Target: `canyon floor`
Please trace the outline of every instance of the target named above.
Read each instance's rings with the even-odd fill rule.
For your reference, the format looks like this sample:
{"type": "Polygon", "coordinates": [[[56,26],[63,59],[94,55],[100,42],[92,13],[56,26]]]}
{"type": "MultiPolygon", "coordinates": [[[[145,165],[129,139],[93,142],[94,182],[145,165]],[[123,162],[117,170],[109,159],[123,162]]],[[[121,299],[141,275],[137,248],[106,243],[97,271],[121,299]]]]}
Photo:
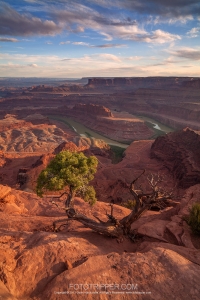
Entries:
{"type": "MultiPolygon", "coordinates": [[[[91,104],[91,97],[80,92],[80,96],[71,94],[69,86],[59,95],[52,92],[45,96],[45,87],[16,89],[0,101],[0,136],[1,142],[0,167],[0,300],[20,300],[103,299],[147,299],[151,300],[186,299],[198,300],[200,293],[199,279],[200,275],[200,237],[192,232],[186,221],[193,203],[200,202],[200,172],[198,151],[200,140],[200,131],[182,130],[178,125],[192,122],[189,116],[184,120],[184,116],[193,105],[182,108],[181,122],[171,122],[172,118],[179,118],[175,108],[171,117],[170,103],[161,121],[165,120],[164,125],[174,126],[172,131],[181,129],[179,133],[164,134],[155,141],[152,137],[156,132],[144,122],[148,139],[133,139],[126,147],[120,160],[113,162],[113,153],[105,142],[96,140],[91,137],[81,137],[69,124],[48,118],[48,115],[70,116],[82,123],[87,122],[89,128],[94,130],[94,124],[108,118],[113,121],[108,124],[109,134],[114,130],[113,123],[115,118],[122,118],[124,122],[129,121],[128,113],[140,113],[146,110],[152,118],[156,108],[158,114],[166,104],[159,99],[146,101],[146,90],[142,92],[143,98],[136,100],[141,91],[134,89],[133,95],[124,94],[124,102],[119,102],[119,95],[108,96],[108,88],[101,87],[101,93],[98,86],[100,97],[96,96],[95,108],[91,106],[81,113],[79,105],[72,113],[72,104],[91,104]],[[176,204],[157,211],[149,210],[131,225],[135,233],[135,239],[125,237],[121,240],[104,236],[86,227],[74,220],[66,221],[57,233],[53,231],[53,221],[66,219],[66,212],[51,203],[55,195],[49,194],[40,199],[35,192],[35,186],[38,175],[53,157],[62,149],[82,151],[87,155],[95,155],[99,161],[98,168],[92,183],[96,191],[98,201],[93,207],[78,197],[75,198],[75,207],[77,211],[93,219],[107,220],[106,213],[110,213],[110,202],[113,202],[113,215],[120,220],[132,211],[123,205],[133,198],[129,190],[130,182],[145,169],[145,174],[139,179],[138,186],[148,190],[146,175],[159,173],[163,177],[162,187],[167,190],[173,189],[176,204]],[[108,117],[103,114],[112,112],[116,115],[108,117]],[[102,115],[98,115],[99,105],[101,105],[102,115]],[[97,109],[97,114],[91,113],[90,109],[97,109]],[[63,96],[68,92],[70,96],[63,96]],[[131,96],[134,101],[130,103],[131,96]]],[[[193,113],[193,119],[199,127],[198,108],[193,113]]],[[[198,93],[196,89],[187,100],[192,102],[198,93]]],[[[106,126],[101,125],[99,129],[104,136],[106,126]]],[[[153,97],[160,92],[153,87],[153,97]]],[[[175,97],[170,90],[167,96],[175,97]]],[[[62,206],[62,200],[58,200],[58,205],[62,206]]],[[[121,142],[121,136],[116,137],[121,142]]],[[[168,92],[164,91],[163,98],[168,92]]]]}

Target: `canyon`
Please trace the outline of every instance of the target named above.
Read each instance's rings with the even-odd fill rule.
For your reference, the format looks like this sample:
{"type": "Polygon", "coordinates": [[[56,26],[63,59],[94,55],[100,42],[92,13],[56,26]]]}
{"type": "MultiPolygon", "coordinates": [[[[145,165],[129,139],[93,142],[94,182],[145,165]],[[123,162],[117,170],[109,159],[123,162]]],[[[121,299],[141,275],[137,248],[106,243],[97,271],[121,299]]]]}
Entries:
{"type": "Polygon", "coordinates": [[[156,158],[162,161],[164,165],[168,168],[173,175],[175,180],[178,180],[179,185],[185,188],[189,187],[196,184],[200,182],[200,156],[199,152],[200,146],[200,131],[194,131],[188,128],[181,131],[174,132],[162,137],[157,138],[152,145],[151,150],[151,157],[156,158]]]}
{"type": "Polygon", "coordinates": [[[191,208],[194,203],[200,203],[200,101],[199,78],[179,77],[138,77],[134,78],[92,78],[69,82],[52,80],[42,82],[28,80],[23,84],[23,79],[12,81],[16,84],[9,87],[9,80],[1,81],[0,116],[0,262],[0,298],[7,300],[41,300],[45,299],[60,300],[64,297],[71,299],[94,299],[107,299],[107,292],[116,299],[174,299],[198,299],[200,292],[199,282],[200,270],[200,237],[192,232],[187,220],[191,208]],[[41,198],[35,194],[36,181],[40,173],[56,155],[63,150],[82,152],[87,156],[95,155],[98,160],[97,171],[91,183],[95,190],[98,201],[93,207],[77,196],[74,201],[74,206],[77,211],[95,221],[99,219],[106,223],[112,204],[114,217],[120,219],[128,215],[132,210],[127,204],[134,200],[129,188],[134,178],[140,176],[135,187],[146,192],[152,191],[147,178],[161,176],[160,188],[172,195],[168,206],[158,210],[152,209],[146,211],[130,225],[135,234],[133,239],[127,237],[122,240],[109,237],[87,228],[75,220],[67,221],[58,231],[54,231],[52,225],[55,220],[66,219],[66,212],[62,209],[64,198],[58,199],[58,193],[48,193],[41,198]],[[89,289],[89,293],[79,286],[87,283],[108,285],[98,289],[89,289]],[[155,125],[157,121],[167,126],[166,131],[158,129],[146,117],[151,118],[155,125]],[[81,135],[69,120],[75,120],[80,126],[85,125],[81,135]],[[119,285],[118,291],[107,286],[114,283],[119,285]],[[131,290],[122,290],[127,283],[131,285],[131,290]],[[101,140],[93,136],[93,132],[101,135],[101,140]],[[117,148],[113,141],[119,141],[117,148]],[[120,157],[116,157],[120,149],[120,157]]]}

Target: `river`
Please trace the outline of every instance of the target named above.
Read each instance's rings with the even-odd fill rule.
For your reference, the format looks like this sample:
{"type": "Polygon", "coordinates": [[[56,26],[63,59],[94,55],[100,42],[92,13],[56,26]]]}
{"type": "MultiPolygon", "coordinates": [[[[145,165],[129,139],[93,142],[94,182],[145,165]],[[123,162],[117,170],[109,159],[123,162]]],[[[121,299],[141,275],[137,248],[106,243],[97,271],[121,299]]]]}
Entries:
{"type": "Polygon", "coordinates": [[[71,128],[81,136],[84,137],[95,137],[93,138],[104,140],[107,144],[112,145],[114,145],[123,148],[127,148],[128,146],[128,144],[120,143],[97,133],[92,130],[88,128],[82,124],[76,121],[75,121],[68,117],[54,116],[49,116],[50,119],[53,119],[64,123],[71,127],[71,128]]]}
{"type": "MultiPolygon", "coordinates": [[[[51,119],[53,119],[62,122],[68,125],[69,126],[82,137],[95,137],[93,138],[104,140],[107,144],[112,145],[114,145],[122,148],[126,148],[129,146],[126,144],[117,142],[104,136],[99,134],[92,130],[88,128],[82,124],[68,117],[56,116],[54,115],[53,117],[52,115],[48,117],[51,119]]],[[[163,134],[166,133],[173,131],[174,130],[169,127],[164,125],[159,122],[155,121],[155,120],[148,117],[142,116],[134,116],[147,122],[147,126],[149,122],[150,123],[153,124],[153,128],[159,131],[163,132],[163,134]]]]}
{"type": "Polygon", "coordinates": [[[151,118],[144,116],[139,116],[141,115],[137,116],[136,117],[152,124],[153,124],[153,128],[163,132],[166,133],[172,132],[175,130],[173,129],[172,128],[165,125],[151,118]]]}

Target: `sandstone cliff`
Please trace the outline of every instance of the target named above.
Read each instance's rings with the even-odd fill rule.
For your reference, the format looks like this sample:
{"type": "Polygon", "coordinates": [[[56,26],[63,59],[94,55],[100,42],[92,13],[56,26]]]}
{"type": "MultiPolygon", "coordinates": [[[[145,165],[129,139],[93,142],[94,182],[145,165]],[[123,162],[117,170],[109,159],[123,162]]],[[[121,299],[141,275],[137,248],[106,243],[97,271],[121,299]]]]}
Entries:
{"type": "Polygon", "coordinates": [[[184,81],[182,85],[183,87],[192,88],[198,88],[199,90],[200,86],[200,79],[196,79],[192,78],[192,79],[188,81],[184,81]]]}
{"type": "Polygon", "coordinates": [[[131,78],[123,77],[118,77],[116,78],[92,78],[88,79],[88,83],[85,87],[101,87],[99,86],[106,87],[131,87],[135,89],[136,88],[144,88],[148,87],[155,88],[165,88],[169,86],[175,88],[176,88],[181,85],[183,81],[188,79],[188,77],[129,77],[131,78]]]}
{"type": "Polygon", "coordinates": [[[62,129],[58,128],[55,125],[43,124],[40,123],[45,121],[44,120],[40,121],[37,119],[37,125],[33,125],[31,122],[27,122],[24,120],[19,120],[13,117],[8,117],[0,121],[0,150],[4,151],[15,152],[32,152],[39,151],[48,152],[52,150],[61,143],[67,140],[68,136],[62,129]]]}
{"type": "Polygon", "coordinates": [[[88,104],[77,104],[68,114],[72,117],[79,121],[87,127],[92,129],[97,132],[111,139],[121,142],[125,142],[129,143],[134,140],[145,139],[151,138],[155,132],[146,126],[146,125],[143,121],[128,114],[116,113],[115,112],[111,113],[109,109],[105,107],[100,105],[88,104]]]}
{"type": "MultiPolygon", "coordinates": [[[[75,221],[70,222],[58,232],[52,232],[52,223],[56,220],[66,219],[66,215],[56,206],[52,206],[50,197],[39,198],[35,194],[19,191],[0,185],[1,204],[0,219],[0,253],[1,263],[0,274],[1,278],[0,291],[0,297],[5,300],[13,299],[56,300],[62,300],[67,294],[67,299],[94,299],[94,292],[97,299],[107,299],[108,292],[114,295],[111,299],[123,300],[139,299],[137,300],[147,299],[151,300],[160,299],[166,300],[171,299],[198,299],[200,291],[199,282],[200,270],[199,247],[196,243],[198,239],[192,240],[192,234],[186,224],[181,220],[183,210],[187,208],[189,202],[191,206],[191,192],[193,196],[192,202],[199,197],[200,186],[198,185],[187,191],[182,209],[177,212],[173,209],[172,216],[166,215],[166,211],[162,214],[152,215],[145,213],[143,217],[134,224],[141,234],[139,239],[133,243],[128,239],[124,239],[123,243],[117,243],[115,239],[110,239],[85,228],[75,221]],[[182,244],[178,244],[176,239],[172,239],[172,232],[177,239],[181,238],[182,244]],[[106,286],[99,287],[101,283],[106,286]]],[[[106,221],[105,213],[108,209],[108,204],[97,202],[93,208],[79,198],[75,198],[74,207],[82,214],[94,219],[96,217],[106,221]]],[[[114,205],[114,214],[117,219],[127,216],[131,211],[121,206],[114,205]]]]}
{"type": "Polygon", "coordinates": [[[184,130],[171,133],[161,137],[158,137],[152,145],[151,150],[151,157],[156,158],[162,161],[164,166],[168,168],[178,182],[180,187],[186,188],[196,184],[200,182],[200,151],[199,153],[200,145],[200,131],[194,131],[188,128],[184,129],[184,130]]]}
{"type": "Polygon", "coordinates": [[[95,118],[96,116],[109,117],[113,117],[113,115],[109,109],[104,106],[100,105],[90,104],[76,104],[73,108],[73,113],[82,115],[87,116],[93,117],[95,118]]]}

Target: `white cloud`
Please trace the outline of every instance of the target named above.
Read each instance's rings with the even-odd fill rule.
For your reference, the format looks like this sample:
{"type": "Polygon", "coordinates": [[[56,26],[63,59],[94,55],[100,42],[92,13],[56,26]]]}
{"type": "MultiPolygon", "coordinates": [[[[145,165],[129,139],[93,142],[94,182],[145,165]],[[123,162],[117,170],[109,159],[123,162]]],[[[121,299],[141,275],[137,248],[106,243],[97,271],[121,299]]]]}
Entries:
{"type": "Polygon", "coordinates": [[[143,58],[139,56],[129,56],[131,57],[126,57],[126,60],[135,61],[141,60],[143,58]]]}
{"type": "Polygon", "coordinates": [[[200,32],[200,27],[195,27],[191,29],[191,30],[187,32],[187,35],[192,38],[194,38],[198,36],[200,32]]]}
{"type": "Polygon", "coordinates": [[[111,54],[105,54],[107,53],[103,54],[105,53],[101,54],[100,53],[99,57],[110,61],[121,62],[121,59],[115,55],[111,54]]]}
{"type": "MultiPolygon", "coordinates": [[[[169,24],[173,24],[179,22],[183,24],[185,24],[189,21],[192,21],[194,19],[192,15],[184,15],[186,16],[181,16],[170,18],[168,21],[169,24]]],[[[160,17],[160,21],[162,22],[162,20],[160,17]]]]}
{"type": "MultiPolygon", "coordinates": [[[[193,56],[193,60],[188,58],[188,62],[184,59],[179,58],[185,56],[191,57],[191,48],[190,53],[178,50],[174,50],[169,59],[162,59],[158,57],[144,57],[133,56],[129,57],[120,55],[116,55],[108,53],[98,53],[90,55],[85,55],[81,57],[73,57],[75,58],[68,57],[64,58],[59,56],[37,55],[8,54],[0,53],[0,73],[4,74],[5,77],[14,75],[17,77],[52,77],[52,73],[54,77],[78,77],[111,76],[109,77],[124,76],[126,77],[139,76],[200,76],[200,65],[197,55],[195,62],[193,56]],[[174,64],[172,69],[172,63],[174,64]]],[[[200,53],[194,53],[198,54],[200,60],[200,53]]]]}
{"type": "Polygon", "coordinates": [[[180,40],[182,38],[178,35],[172,34],[168,32],[163,31],[159,29],[154,31],[153,31],[151,35],[150,36],[150,37],[145,38],[145,41],[149,43],[156,43],[161,44],[169,42],[172,42],[176,40],[180,40]]]}
{"type": "Polygon", "coordinates": [[[66,42],[63,41],[58,44],[61,45],[70,44],[70,41],[64,41],[66,42]]]}
{"type": "Polygon", "coordinates": [[[89,43],[81,42],[74,42],[71,44],[75,45],[84,46],[89,46],[90,44],[89,43]]]}

